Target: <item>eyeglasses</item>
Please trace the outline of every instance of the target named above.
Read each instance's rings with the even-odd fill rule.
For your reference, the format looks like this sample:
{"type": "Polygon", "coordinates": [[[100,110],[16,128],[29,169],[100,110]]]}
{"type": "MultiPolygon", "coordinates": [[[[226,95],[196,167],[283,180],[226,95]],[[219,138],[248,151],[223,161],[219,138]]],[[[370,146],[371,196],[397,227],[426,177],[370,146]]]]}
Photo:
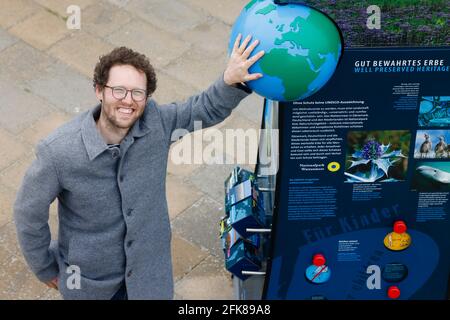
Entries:
{"type": "Polygon", "coordinates": [[[146,90],[138,89],[127,90],[126,88],[119,86],[113,87],[105,85],[103,86],[109,88],[112,90],[112,96],[118,100],[126,99],[128,92],[131,92],[131,96],[134,101],[138,102],[142,101],[147,97],[146,90]]]}

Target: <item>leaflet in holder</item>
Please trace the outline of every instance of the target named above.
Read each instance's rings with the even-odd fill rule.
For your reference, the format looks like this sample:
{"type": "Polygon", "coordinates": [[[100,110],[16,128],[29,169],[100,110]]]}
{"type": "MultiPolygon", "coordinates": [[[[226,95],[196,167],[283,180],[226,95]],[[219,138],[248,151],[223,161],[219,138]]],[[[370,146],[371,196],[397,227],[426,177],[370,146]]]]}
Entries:
{"type": "Polygon", "coordinates": [[[225,210],[227,214],[229,212],[230,206],[242,200],[251,195],[251,186],[256,177],[252,173],[239,167],[235,167],[230,175],[227,179],[224,184],[225,188],[225,210]],[[247,180],[250,186],[238,186],[247,180]]]}
{"type": "Polygon", "coordinates": [[[255,199],[251,196],[239,202],[231,207],[229,212],[230,222],[233,228],[241,235],[247,238],[253,234],[247,232],[247,228],[260,228],[264,227],[264,212],[261,205],[258,205],[259,199],[255,199]]]}
{"type": "Polygon", "coordinates": [[[250,180],[247,180],[243,182],[235,186],[235,187],[230,190],[229,194],[230,206],[232,206],[237,203],[243,200],[252,196],[252,185],[250,180]]]}
{"type": "Polygon", "coordinates": [[[226,266],[227,270],[242,280],[245,280],[250,276],[242,274],[242,270],[251,271],[259,271],[261,268],[261,262],[257,255],[257,249],[250,244],[249,242],[244,240],[242,238],[231,248],[229,257],[226,260],[226,266]]]}
{"type": "Polygon", "coordinates": [[[253,245],[255,248],[259,248],[260,244],[260,235],[255,233],[247,238],[243,238],[235,229],[231,227],[230,218],[224,218],[221,223],[223,224],[222,231],[221,230],[222,247],[226,256],[229,256],[229,252],[232,247],[241,239],[246,241],[253,245]]]}
{"type": "Polygon", "coordinates": [[[229,223],[229,218],[224,218],[221,223],[222,227],[222,245],[225,257],[225,266],[227,270],[242,280],[245,280],[250,276],[242,274],[242,270],[251,271],[257,271],[261,269],[261,260],[258,256],[258,251],[260,244],[260,235],[254,234],[248,238],[244,239],[233,229],[229,223]]]}

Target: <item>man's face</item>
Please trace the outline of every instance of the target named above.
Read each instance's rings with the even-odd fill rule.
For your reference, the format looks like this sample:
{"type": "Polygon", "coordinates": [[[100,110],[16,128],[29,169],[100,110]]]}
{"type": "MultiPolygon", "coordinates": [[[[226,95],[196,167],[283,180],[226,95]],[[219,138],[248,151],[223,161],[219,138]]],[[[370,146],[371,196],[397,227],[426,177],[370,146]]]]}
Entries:
{"type": "Polygon", "coordinates": [[[96,88],[96,94],[98,99],[103,101],[102,106],[102,116],[108,123],[112,127],[123,129],[130,129],[143,113],[147,101],[146,97],[141,101],[137,101],[133,100],[131,91],[128,91],[125,98],[119,100],[113,94],[113,89],[109,87],[120,87],[129,90],[139,89],[140,90],[146,90],[147,79],[145,73],[138,70],[130,65],[115,65],[110,69],[108,82],[103,89],[98,86],[96,88]]]}

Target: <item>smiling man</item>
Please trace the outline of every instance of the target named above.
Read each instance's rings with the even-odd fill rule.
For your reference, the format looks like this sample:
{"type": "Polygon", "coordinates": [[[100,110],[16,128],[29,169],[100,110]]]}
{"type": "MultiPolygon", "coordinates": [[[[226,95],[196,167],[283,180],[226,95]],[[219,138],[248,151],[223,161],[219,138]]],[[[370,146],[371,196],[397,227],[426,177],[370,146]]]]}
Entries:
{"type": "Polygon", "coordinates": [[[194,130],[194,121],[202,121],[202,127],[212,126],[225,119],[244,97],[252,92],[241,83],[259,78],[262,74],[249,74],[247,69],[265,53],[260,52],[249,58],[258,43],[249,37],[242,41],[240,35],[236,40],[230,59],[223,75],[205,91],[190,98],[186,102],[160,105],[150,98],[156,87],[156,75],[146,56],[124,47],[118,48],[100,58],[94,73],[95,92],[100,104],[60,127],[39,143],[36,149],[36,159],[26,173],[16,199],[14,212],[19,242],[27,263],[40,281],[60,291],[64,299],[173,299],[173,286],[171,252],[171,233],[165,191],[166,167],[172,132],[178,129],[194,130]],[[48,221],[50,204],[58,198],[59,231],[57,242],[52,242],[48,221]]]}

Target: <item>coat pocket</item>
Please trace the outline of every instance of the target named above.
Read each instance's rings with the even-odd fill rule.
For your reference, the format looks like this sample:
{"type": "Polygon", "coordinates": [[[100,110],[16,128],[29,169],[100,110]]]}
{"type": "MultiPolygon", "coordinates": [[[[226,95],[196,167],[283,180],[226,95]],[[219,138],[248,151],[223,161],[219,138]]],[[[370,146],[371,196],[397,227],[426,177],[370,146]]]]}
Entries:
{"type": "Polygon", "coordinates": [[[118,274],[124,274],[125,270],[125,255],[123,245],[123,241],[112,241],[106,238],[102,238],[97,236],[93,237],[86,236],[73,237],[69,243],[68,261],[69,265],[73,265],[78,267],[83,277],[94,280],[107,279],[113,277],[118,274]]]}

